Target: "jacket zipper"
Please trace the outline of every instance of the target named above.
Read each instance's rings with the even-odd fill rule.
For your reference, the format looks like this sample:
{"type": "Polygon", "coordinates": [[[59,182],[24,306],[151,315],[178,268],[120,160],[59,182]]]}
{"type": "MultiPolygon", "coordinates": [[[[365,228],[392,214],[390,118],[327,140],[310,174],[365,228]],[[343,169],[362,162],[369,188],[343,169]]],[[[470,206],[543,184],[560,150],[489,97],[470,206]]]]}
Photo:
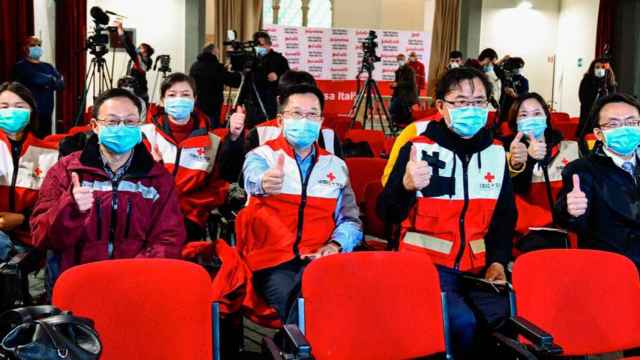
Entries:
{"type": "Polygon", "coordinates": [[[177,147],[176,157],[175,159],[173,172],[172,174],[175,179],[176,176],[178,171],[182,148],[181,147],[177,147]]]}
{"type": "Polygon", "coordinates": [[[12,150],[13,171],[9,194],[9,207],[11,212],[16,212],[16,191],[15,191],[17,179],[19,168],[19,158],[20,154],[12,150]]]}
{"type": "Polygon", "coordinates": [[[128,238],[129,236],[130,225],[131,217],[131,212],[132,208],[131,199],[128,199],[127,202],[127,210],[126,208],[127,214],[126,218],[125,233],[125,238],[128,238]]]}
{"type": "Polygon", "coordinates": [[[455,260],[454,269],[459,270],[462,257],[466,246],[465,221],[465,216],[468,209],[469,202],[468,179],[468,168],[469,160],[467,157],[463,162],[463,179],[464,199],[464,203],[462,211],[459,219],[460,239],[460,245],[458,253],[455,260]]]}
{"type": "Polygon", "coordinates": [[[296,257],[300,257],[299,249],[299,245],[301,241],[304,222],[304,210],[306,206],[307,198],[307,188],[308,184],[315,162],[313,162],[309,171],[306,180],[304,177],[301,169],[299,164],[297,164],[302,184],[302,192],[300,205],[298,211],[298,219],[296,239],[293,248],[294,253],[296,257]]]}
{"type": "Polygon", "coordinates": [[[111,250],[109,253],[109,258],[112,259],[115,253],[115,238],[117,227],[117,223],[118,195],[118,189],[119,181],[112,181],[112,193],[111,210],[111,214],[109,232],[109,247],[111,250]]]}
{"type": "Polygon", "coordinates": [[[97,221],[96,230],[96,239],[98,242],[101,238],[102,231],[101,220],[102,219],[101,214],[101,202],[99,198],[96,198],[96,217],[97,221]]]}

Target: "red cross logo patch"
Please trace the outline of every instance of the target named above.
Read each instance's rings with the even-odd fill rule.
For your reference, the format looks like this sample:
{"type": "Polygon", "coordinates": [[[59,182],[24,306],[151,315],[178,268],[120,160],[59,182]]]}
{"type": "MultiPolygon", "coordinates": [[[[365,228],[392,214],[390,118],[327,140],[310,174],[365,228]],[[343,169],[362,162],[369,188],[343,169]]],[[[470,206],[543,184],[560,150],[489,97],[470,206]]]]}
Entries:
{"type": "Polygon", "coordinates": [[[336,179],[335,175],[331,172],[327,175],[327,179],[328,178],[330,182],[332,182],[336,179]]]}
{"type": "Polygon", "coordinates": [[[198,156],[204,156],[206,153],[206,148],[198,148],[196,152],[198,156]]]}
{"type": "Polygon", "coordinates": [[[43,172],[42,171],[38,166],[37,168],[35,168],[33,172],[36,177],[40,177],[43,172]]]}
{"type": "Polygon", "coordinates": [[[484,178],[485,179],[490,183],[492,183],[495,178],[495,177],[491,172],[487,172],[487,173],[484,178]]]}
{"type": "Polygon", "coordinates": [[[564,166],[566,167],[568,165],[569,161],[565,158],[564,157],[561,161],[564,166]]]}

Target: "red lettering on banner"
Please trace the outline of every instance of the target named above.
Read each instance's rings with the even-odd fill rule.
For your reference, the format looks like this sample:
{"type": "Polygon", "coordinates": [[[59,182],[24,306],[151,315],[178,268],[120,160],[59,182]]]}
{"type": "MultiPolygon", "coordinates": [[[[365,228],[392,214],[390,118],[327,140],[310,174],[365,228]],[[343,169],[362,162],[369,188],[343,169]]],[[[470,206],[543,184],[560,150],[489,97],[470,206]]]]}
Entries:
{"type": "Polygon", "coordinates": [[[347,67],[337,68],[333,68],[333,67],[329,70],[332,72],[347,72],[348,70],[348,68],[347,67]]]}
{"type": "Polygon", "coordinates": [[[389,39],[383,39],[382,42],[382,44],[398,44],[400,43],[399,40],[395,39],[397,40],[389,39]]]}
{"type": "Polygon", "coordinates": [[[319,29],[313,29],[305,28],[305,34],[323,34],[323,30],[319,29]]]}
{"type": "Polygon", "coordinates": [[[347,57],[347,53],[345,52],[333,52],[332,55],[334,57],[347,57]]]}
{"type": "Polygon", "coordinates": [[[412,38],[417,38],[421,37],[421,33],[417,32],[412,32],[411,35],[412,38]]]}
{"type": "Polygon", "coordinates": [[[309,43],[308,48],[313,49],[318,48],[318,49],[322,48],[322,44],[310,44],[309,43]]]}
{"type": "Polygon", "coordinates": [[[323,63],[323,59],[321,58],[319,59],[309,59],[307,60],[307,64],[321,64],[323,63]]]}
{"type": "Polygon", "coordinates": [[[296,35],[296,37],[285,37],[285,41],[297,41],[295,42],[299,41],[299,39],[296,35]]]}
{"type": "Polygon", "coordinates": [[[333,42],[349,42],[349,39],[347,38],[332,38],[334,37],[330,38],[330,41],[333,42]]]}

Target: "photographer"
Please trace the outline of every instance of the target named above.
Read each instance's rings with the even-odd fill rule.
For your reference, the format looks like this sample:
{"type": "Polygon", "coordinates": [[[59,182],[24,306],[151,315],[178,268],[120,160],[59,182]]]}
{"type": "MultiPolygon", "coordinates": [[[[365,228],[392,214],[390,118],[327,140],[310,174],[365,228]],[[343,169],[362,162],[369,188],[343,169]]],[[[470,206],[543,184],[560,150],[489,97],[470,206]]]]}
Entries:
{"type": "Polygon", "coordinates": [[[502,67],[504,75],[503,86],[504,84],[504,90],[501,101],[501,112],[503,115],[503,119],[506,119],[507,113],[514,101],[518,98],[523,96],[529,92],[529,81],[522,74],[522,70],[525,64],[524,60],[519,57],[506,59],[502,67]]]}
{"type": "Polygon", "coordinates": [[[155,50],[148,44],[142,42],[137,49],[125,32],[122,21],[114,21],[115,25],[117,29],[117,33],[121,38],[127,52],[131,59],[131,60],[128,66],[128,75],[129,75],[136,79],[137,87],[134,94],[143,99],[146,104],[149,104],[148,85],[146,74],[152,65],[152,61],[151,57],[155,50]]]}
{"type": "Polygon", "coordinates": [[[209,117],[211,129],[219,127],[221,110],[224,99],[224,85],[235,87],[239,86],[239,76],[228,71],[218,59],[218,48],[212,43],[208,43],[203,48],[197,59],[190,68],[189,75],[195,80],[198,97],[196,100],[196,107],[209,117]]]}
{"type": "Polygon", "coordinates": [[[259,103],[252,104],[247,108],[248,114],[248,122],[247,126],[251,128],[257,124],[266,120],[275,118],[277,113],[278,78],[289,69],[289,64],[285,57],[281,54],[272,50],[270,35],[266,32],[260,31],[253,34],[253,39],[256,43],[256,53],[258,59],[254,75],[254,79],[256,88],[266,112],[266,119],[262,113],[259,103]]]}

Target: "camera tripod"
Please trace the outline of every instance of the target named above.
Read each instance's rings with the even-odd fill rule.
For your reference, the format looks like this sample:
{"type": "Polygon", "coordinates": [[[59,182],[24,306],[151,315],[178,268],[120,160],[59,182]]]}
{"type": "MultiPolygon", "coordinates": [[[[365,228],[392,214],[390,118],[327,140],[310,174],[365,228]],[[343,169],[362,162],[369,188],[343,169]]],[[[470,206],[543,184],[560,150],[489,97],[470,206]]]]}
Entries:
{"type": "Polygon", "coordinates": [[[368,76],[363,87],[358,91],[349,114],[352,119],[352,123],[351,127],[353,128],[357,120],[363,101],[365,105],[363,116],[362,128],[366,130],[368,121],[371,129],[374,129],[374,117],[377,115],[380,127],[386,134],[384,123],[385,119],[389,125],[390,129],[393,132],[389,114],[385,105],[380,91],[372,74],[373,68],[372,64],[365,66],[365,60],[362,68],[356,77],[359,86],[360,83],[360,75],[366,70],[368,76]]]}
{"type": "Polygon", "coordinates": [[[98,95],[107,90],[112,88],[113,76],[104,57],[102,56],[94,56],[92,59],[84,79],[85,87],[83,92],[79,99],[79,103],[78,114],[73,125],[76,126],[82,122],[84,115],[84,111],[87,101],[87,96],[91,88],[94,101],[98,95]]]}
{"type": "Polygon", "coordinates": [[[246,127],[252,128],[261,121],[257,121],[262,117],[266,120],[269,120],[268,115],[253,78],[253,73],[250,71],[244,71],[240,73],[241,77],[241,81],[235,98],[232,102],[230,101],[231,95],[230,91],[226,102],[229,107],[226,113],[225,120],[228,127],[229,125],[229,120],[232,113],[234,112],[238,105],[243,105],[247,104],[251,106],[246,108],[248,122],[246,127]]]}

